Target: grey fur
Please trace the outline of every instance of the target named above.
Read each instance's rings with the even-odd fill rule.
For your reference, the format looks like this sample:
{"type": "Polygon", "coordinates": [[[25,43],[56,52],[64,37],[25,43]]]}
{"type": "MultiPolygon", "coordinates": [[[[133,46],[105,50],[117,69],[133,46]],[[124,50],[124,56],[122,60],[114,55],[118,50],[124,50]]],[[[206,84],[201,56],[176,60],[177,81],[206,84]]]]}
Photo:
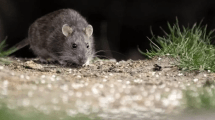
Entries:
{"type": "Polygon", "coordinates": [[[94,55],[94,41],[93,36],[88,36],[85,31],[87,27],[89,25],[85,18],[82,17],[79,13],[74,10],[70,9],[61,9],[48,14],[36,20],[29,28],[27,41],[33,51],[42,61],[51,60],[57,61],[62,64],[68,64],[73,63],[78,65],[82,65],[89,61],[94,55]],[[66,24],[72,28],[72,33],[67,36],[65,36],[62,32],[62,27],[66,24]],[[77,48],[71,48],[74,43],[77,45],[77,48]],[[89,48],[87,48],[87,43],[89,46],[89,48]]]}

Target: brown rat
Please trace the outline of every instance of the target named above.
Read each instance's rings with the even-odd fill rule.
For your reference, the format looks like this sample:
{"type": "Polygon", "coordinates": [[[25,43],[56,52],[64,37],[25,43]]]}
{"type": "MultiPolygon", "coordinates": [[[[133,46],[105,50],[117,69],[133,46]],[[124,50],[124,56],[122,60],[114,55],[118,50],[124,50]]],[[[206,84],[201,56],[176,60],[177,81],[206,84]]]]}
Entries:
{"type": "Polygon", "coordinates": [[[92,35],[93,31],[93,29],[91,25],[89,25],[85,18],[82,17],[79,13],[74,10],[70,9],[62,9],[55,11],[44,16],[36,20],[29,28],[28,34],[28,38],[25,39],[16,45],[16,48],[19,49],[27,45],[30,45],[30,47],[33,51],[40,59],[43,62],[49,61],[49,60],[53,61],[57,61],[61,64],[66,65],[75,65],[80,65],[89,64],[89,61],[93,58],[94,54],[94,40],[92,35]]]}

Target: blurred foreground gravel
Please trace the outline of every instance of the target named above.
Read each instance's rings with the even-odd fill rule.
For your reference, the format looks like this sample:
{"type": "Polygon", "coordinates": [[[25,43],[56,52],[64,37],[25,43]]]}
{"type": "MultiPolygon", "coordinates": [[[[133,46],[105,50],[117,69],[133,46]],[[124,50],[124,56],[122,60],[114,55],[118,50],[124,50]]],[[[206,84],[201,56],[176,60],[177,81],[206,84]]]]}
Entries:
{"type": "Polygon", "coordinates": [[[177,67],[171,65],[175,60],[168,58],[155,58],[152,60],[144,60],[134,61],[132,60],[115,62],[115,60],[96,60],[88,66],[80,68],[72,68],[62,67],[56,64],[40,64],[35,60],[21,60],[13,57],[11,65],[0,65],[0,100],[5,104],[8,109],[17,110],[18,113],[22,115],[30,114],[36,112],[51,116],[55,116],[55,119],[63,119],[66,117],[75,117],[78,115],[85,115],[92,119],[131,120],[170,120],[184,109],[182,90],[186,89],[186,86],[193,84],[201,87],[207,79],[214,79],[213,74],[203,73],[186,73],[178,70],[177,67]]]}

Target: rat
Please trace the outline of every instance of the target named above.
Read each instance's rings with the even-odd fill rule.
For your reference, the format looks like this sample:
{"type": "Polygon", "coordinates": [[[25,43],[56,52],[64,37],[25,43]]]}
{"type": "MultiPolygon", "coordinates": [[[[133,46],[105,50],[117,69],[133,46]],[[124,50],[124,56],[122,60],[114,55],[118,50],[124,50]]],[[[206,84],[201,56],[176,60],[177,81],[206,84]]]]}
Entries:
{"type": "Polygon", "coordinates": [[[94,56],[95,50],[94,46],[93,29],[92,25],[88,24],[85,18],[81,16],[78,12],[72,9],[62,9],[52,12],[37,19],[29,28],[28,33],[28,37],[14,46],[17,50],[29,45],[34,54],[39,57],[40,61],[43,62],[56,61],[63,65],[77,65],[79,66],[84,65],[88,65],[94,56]]]}

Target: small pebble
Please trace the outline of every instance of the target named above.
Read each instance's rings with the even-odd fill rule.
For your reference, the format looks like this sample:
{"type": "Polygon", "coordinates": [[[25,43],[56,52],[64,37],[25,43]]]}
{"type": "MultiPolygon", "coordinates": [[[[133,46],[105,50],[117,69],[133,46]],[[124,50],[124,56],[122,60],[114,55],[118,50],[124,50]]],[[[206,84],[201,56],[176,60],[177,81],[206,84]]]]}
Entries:
{"type": "Polygon", "coordinates": [[[179,72],[178,76],[182,76],[184,74],[180,73],[179,72]]]}
{"type": "Polygon", "coordinates": [[[25,77],[28,81],[30,78],[29,76],[25,76],[25,77]]]}
{"type": "Polygon", "coordinates": [[[0,66],[0,69],[4,69],[4,67],[2,66],[0,66]]]}
{"type": "Polygon", "coordinates": [[[122,82],[122,80],[117,80],[118,82],[122,82]]]}
{"type": "Polygon", "coordinates": [[[80,74],[79,76],[78,74],[77,78],[81,78],[80,74]]]}
{"type": "Polygon", "coordinates": [[[199,80],[195,78],[193,81],[196,82],[199,80]]]}
{"type": "Polygon", "coordinates": [[[113,74],[111,73],[108,75],[113,76],[113,74]]]}
{"type": "Polygon", "coordinates": [[[45,78],[45,75],[42,75],[41,78],[45,78]]]}
{"type": "Polygon", "coordinates": [[[21,77],[23,80],[24,76],[25,75],[20,75],[20,79],[21,77]]]}
{"type": "Polygon", "coordinates": [[[3,82],[3,86],[6,87],[7,87],[9,83],[8,80],[4,80],[3,82]]]}
{"type": "Polygon", "coordinates": [[[42,79],[41,82],[43,84],[47,83],[46,82],[46,81],[42,79]]]}

